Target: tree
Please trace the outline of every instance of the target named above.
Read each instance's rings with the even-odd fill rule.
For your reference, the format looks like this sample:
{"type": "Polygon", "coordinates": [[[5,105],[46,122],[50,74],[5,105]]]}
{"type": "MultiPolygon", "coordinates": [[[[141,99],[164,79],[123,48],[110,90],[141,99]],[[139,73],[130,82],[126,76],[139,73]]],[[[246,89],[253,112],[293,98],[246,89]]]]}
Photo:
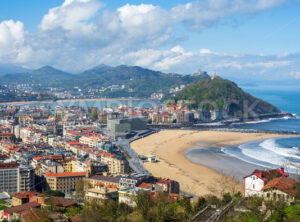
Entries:
{"type": "Polygon", "coordinates": [[[133,198],[136,204],[136,208],[139,213],[141,214],[145,221],[146,220],[147,220],[149,215],[148,214],[150,209],[152,205],[151,195],[150,192],[144,191],[139,191],[135,197],[133,198]]]}
{"type": "Polygon", "coordinates": [[[59,197],[63,197],[66,195],[62,192],[53,190],[48,190],[44,191],[44,194],[47,196],[54,196],[59,197]]]}
{"type": "Polygon", "coordinates": [[[79,199],[83,199],[85,194],[85,189],[84,191],[85,185],[83,180],[81,180],[78,182],[77,183],[75,187],[75,197],[79,199]]]}
{"type": "Polygon", "coordinates": [[[225,205],[231,202],[232,201],[232,197],[231,197],[230,193],[225,193],[224,195],[223,193],[222,204],[225,205]]]}
{"type": "Polygon", "coordinates": [[[123,216],[124,221],[127,221],[127,217],[131,212],[132,214],[133,208],[128,205],[124,203],[120,203],[118,206],[118,211],[121,216],[122,218],[123,216]]]}
{"type": "Polygon", "coordinates": [[[205,198],[203,197],[200,198],[199,197],[194,207],[194,212],[195,214],[204,208],[207,204],[207,202],[205,198]]]}
{"type": "Polygon", "coordinates": [[[184,210],[186,220],[187,218],[188,220],[191,216],[193,212],[193,211],[190,199],[190,198],[185,196],[180,200],[180,204],[184,210]]]}
{"type": "Polygon", "coordinates": [[[246,203],[246,206],[251,212],[255,217],[256,218],[260,221],[264,221],[265,217],[267,213],[265,210],[262,210],[263,200],[261,197],[257,196],[253,196],[249,198],[246,203]]]}
{"type": "Polygon", "coordinates": [[[93,108],[91,113],[91,117],[94,121],[98,119],[98,116],[100,112],[99,109],[95,108],[93,108]]]}
{"type": "Polygon", "coordinates": [[[80,215],[81,213],[81,209],[82,208],[78,207],[70,206],[72,207],[68,207],[65,212],[65,215],[69,218],[74,217],[72,216],[80,215]]]}

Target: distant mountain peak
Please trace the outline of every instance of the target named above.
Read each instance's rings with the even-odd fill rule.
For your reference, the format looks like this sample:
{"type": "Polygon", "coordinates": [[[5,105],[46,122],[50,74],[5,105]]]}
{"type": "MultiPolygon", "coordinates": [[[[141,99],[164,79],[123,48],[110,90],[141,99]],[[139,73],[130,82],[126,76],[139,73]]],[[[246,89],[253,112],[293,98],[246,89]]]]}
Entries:
{"type": "Polygon", "coordinates": [[[47,66],[43,66],[33,71],[49,70],[56,70],[61,71],[49,65],[45,65],[47,66]]]}
{"type": "Polygon", "coordinates": [[[19,66],[12,64],[6,64],[0,63],[0,75],[4,75],[12,73],[19,73],[32,71],[30,69],[19,66]]]}
{"type": "Polygon", "coordinates": [[[105,64],[101,64],[96,66],[95,66],[88,70],[84,71],[85,72],[90,72],[88,71],[96,72],[94,71],[99,72],[108,71],[112,69],[113,69],[113,67],[105,64]]]}
{"type": "Polygon", "coordinates": [[[55,68],[49,65],[45,65],[47,66],[44,66],[32,71],[31,73],[30,71],[30,74],[37,75],[47,75],[52,76],[50,75],[54,76],[52,75],[61,76],[68,76],[72,75],[68,73],[61,70],[55,68]]]}

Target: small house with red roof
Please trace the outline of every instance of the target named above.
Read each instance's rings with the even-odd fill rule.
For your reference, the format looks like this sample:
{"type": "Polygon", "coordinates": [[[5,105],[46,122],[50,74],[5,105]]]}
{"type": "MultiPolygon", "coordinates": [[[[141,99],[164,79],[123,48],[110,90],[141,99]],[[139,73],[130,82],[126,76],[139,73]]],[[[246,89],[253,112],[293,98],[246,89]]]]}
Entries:
{"type": "Polygon", "coordinates": [[[262,189],[263,191],[263,197],[266,199],[279,200],[283,200],[288,203],[294,202],[296,194],[296,188],[295,190],[296,180],[283,176],[270,180],[262,189]]]}
{"type": "Polygon", "coordinates": [[[36,196],[38,197],[42,195],[38,192],[32,191],[23,191],[25,192],[21,192],[13,194],[12,195],[12,205],[14,206],[18,206],[29,202],[31,201],[29,201],[31,197],[36,196]]]}
{"type": "Polygon", "coordinates": [[[255,195],[262,196],[263,196],[263,189],[271,180],[282,177],[288,177],[288,174],[284,172],[284,168],[279,169],[277,168],[278,169],[266,170],[257,170],[259,169],[254,170],[252,174],[249,175],[244,177],[244,196],[247,197],[255,195]]]}
{"type": "Polygon", "coordinates": [[[180,187],[178,182],[170,179],[159,179],[155,185],[155,190],[158,191],[162,191],[168,193],[177,193],[177,195],[180,191],[180,187]]]}

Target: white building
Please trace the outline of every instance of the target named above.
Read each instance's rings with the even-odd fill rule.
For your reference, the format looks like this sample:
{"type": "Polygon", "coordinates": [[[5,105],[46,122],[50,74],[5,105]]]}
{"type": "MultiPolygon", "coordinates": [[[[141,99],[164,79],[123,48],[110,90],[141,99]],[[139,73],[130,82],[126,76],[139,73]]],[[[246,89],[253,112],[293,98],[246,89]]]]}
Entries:
{"type": "Polygon", "coordinates": [[[255,195],[262,196],[263,194],[263,187],[272,179],[284,176],[286,177],[289,175],[285,173],[283,168],[280,169],[276,168],[278,169],[266,170],[268,171],[260,170],[254,170],[252,174],[249,175],[244,177],[244,196],[247,197],[255,195]]]}

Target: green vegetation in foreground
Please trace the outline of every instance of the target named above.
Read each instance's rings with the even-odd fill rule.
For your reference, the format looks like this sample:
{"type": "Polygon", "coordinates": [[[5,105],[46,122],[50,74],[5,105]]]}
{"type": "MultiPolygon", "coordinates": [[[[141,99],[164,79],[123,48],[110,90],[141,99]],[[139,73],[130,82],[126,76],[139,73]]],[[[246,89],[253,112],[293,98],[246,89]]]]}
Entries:
{"type": "MultiPolygon", "coordinates": [[[[132,199],[137,205],[133,207],[113,200],[104,200],[101,202],[94,201],[90,202],[84,201],[84,204],[77,207],[73,206],[63,210],[57,207],[55,202],[47,202],[47,207],[40,209],[33,209],[42,215],[41,221],[50,221],[48,216],[50,212],[60,212],[69,218],[77,217],[86,222],[163,222],[167,221],[172,222],[196,221],[202,217],[197,218],[193,217],[207,206],[212,206],[220,210],[212,212],[220,212],[228,206],[232,206],[219,221],[234,222],[280,222],[299,221],[300,217],[299,191],[297,187],[296,201],[291,206],[287,206],[284,201],[280,200],[276,201],[266,201],[261,198],[256,196],[245,199],[243,199],[240,192],[232,194],[228,193],[224,193],[221,198],[214,196],[202,197],[194,201],[184,195],[178,202],[171,198],[166,193],[160,192],[154,196],[150,193],[145,191],[139,191],[136,196],[132,199]],[[234,210],[238,208],[244,210],[234,210]]],[[[84,185],[82,182],[80,188],[76,187],[76,193],[80,190],[84,190],[84,185]]],[[[47,191],[47,195],[59,195],[56,193],[47,191]]],[[[84,199],[84,194],[83,192],[80,199],[84,199]]]]}
{"type": "Polygon", "coordinates": [[[6,206],[6,202],[4,200],[0,199],[0,210],[3,210],[9,208],[6,206]]]}
{"type": "Polygon", "coordinates": [[[246,110],[244,110],[244,106],[252,108],[255,113],[260,115],[265,114],[271,114],[278,113],[281,111],[272,105],[245,92],[235,84],[235,83],[220,77],[216,77],[212,79],[203,79],[189,85],[179,92],[176,96],[169,100],[169,103],[175,104],[179,101],[184,101],[191,109],[202,110],[224,110],[224,107],[229,116],[236,117],[242,117],[246,110]],[[255,105],[252,107],[250,106],[255,105]]]}

